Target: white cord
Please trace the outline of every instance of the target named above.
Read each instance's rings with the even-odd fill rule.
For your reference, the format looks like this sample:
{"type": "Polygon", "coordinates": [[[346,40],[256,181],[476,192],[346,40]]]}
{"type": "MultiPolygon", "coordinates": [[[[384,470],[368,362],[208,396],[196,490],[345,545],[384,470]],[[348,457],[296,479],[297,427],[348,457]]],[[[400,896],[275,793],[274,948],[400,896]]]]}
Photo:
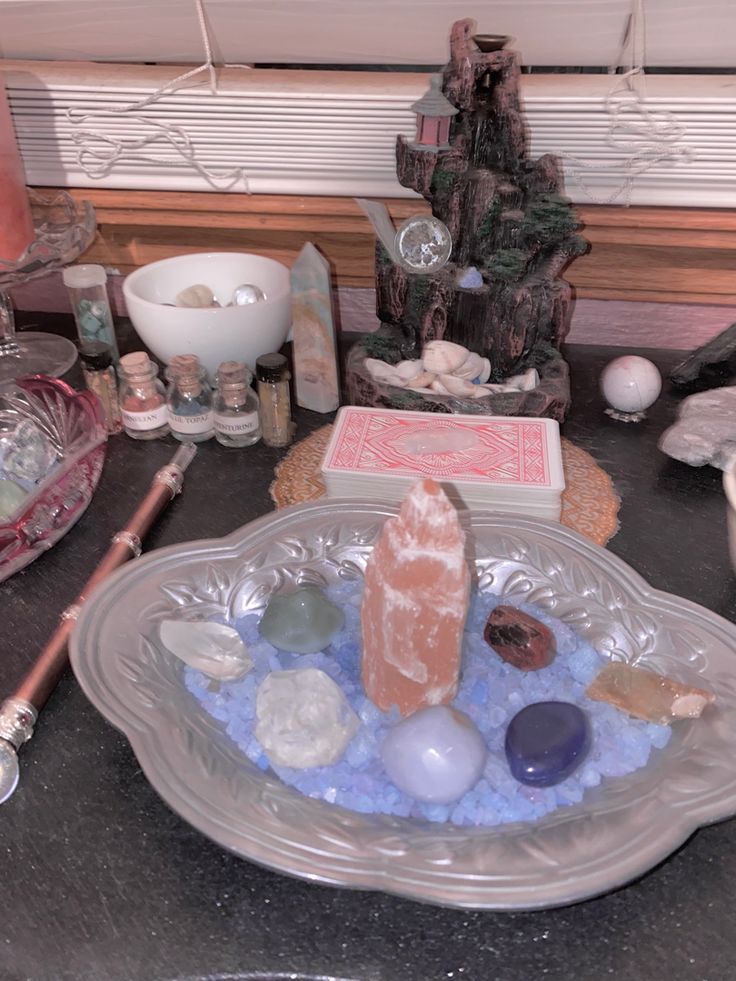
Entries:
{"type": "Polygon", "coordinates": [[[633,0],[616,61],[609,71],[616,79],[605,100],[605,110],[609,117],[609,127],[605,143],[612,149],[623,152],[627,158],[616,163],[596,163],[584,160],[563,150],[562,157],[568,164],[573,180],[590,199],[598,204],[612,204],[620,198],[625,206],[629,205],[635,179],[663,161],[674,165],[681,162],[690,163],[696,155],[692,148],[681,144],[687,128],[672,112],[665,110],[652,112],[647,105],[644,69],[646,42],[644,0],[633,0]],[[602,198],[594,194],[586,184],[581,172],[623,170],[621,181],[608,196],[602,198]],[[619,66],[625,69],[621,75],[615,74],[619,66]]]}
{"type": "MultiPolygon", "coordinates": [[[[250,193],[247,175],[241,166],[223,171],[208,170],[197,159],[197,151],[184,127],[156,121],[136,113],[160,100],[167,94],[177,91],[185,82],[203,72],[208,72],[211,94],[217,94],[217,78],[203,0],[195,0],[198,22],[205,55],[204,63],[185,72],[138,101],[113,109],[91,111],[71,108],[67,110],[67,117],[76,126],[81,126],[90,120],[125,114],[145,127],[153,128],[154,133],[138,137],[114,138],[99,130],[81,129],[73,133],[73,140],[78,148],[77,158],[80,168],[91,178],[100,179],[108,175],[123,158],[150,163],[172,163],[177,161],[145,153],[145,148],[157,143],[165,143],[177,153],[180,160],[197,171],[215,190],[229,190],[242,181],[245,193],[250,193]]],[[[223,67],[252,67],[247,65],[227,64],[223,67]]]]}

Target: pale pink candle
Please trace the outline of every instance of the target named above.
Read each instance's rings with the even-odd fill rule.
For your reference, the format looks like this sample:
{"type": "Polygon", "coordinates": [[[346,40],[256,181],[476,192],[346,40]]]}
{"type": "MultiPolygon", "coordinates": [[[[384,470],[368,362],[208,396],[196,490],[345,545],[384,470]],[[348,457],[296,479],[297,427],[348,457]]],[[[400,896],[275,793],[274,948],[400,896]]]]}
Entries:
{"type": "Polygon", "coordinates": [[[3,79],[0,72],[0,258],[14,260],[18,259],[29,246],[35,237],[22,160],[17,144],[3,79]]]}

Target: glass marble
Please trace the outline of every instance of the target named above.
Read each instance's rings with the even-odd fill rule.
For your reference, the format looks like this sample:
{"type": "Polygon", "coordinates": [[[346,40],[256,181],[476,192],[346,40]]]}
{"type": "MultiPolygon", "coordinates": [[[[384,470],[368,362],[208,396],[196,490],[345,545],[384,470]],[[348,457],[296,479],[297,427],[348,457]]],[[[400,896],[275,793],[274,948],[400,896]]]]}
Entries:
{"type": "Polygon", "coordinates": [[[242,284],[234,289],[231,305],[238,306],[244,306],[266,301],[266,295],[260,287],[252,284],[242,284]]]}
{"type": "Polygon", "coordinates": [[[547,787],[561,782],[571,775],[584,760],[589,752],[592,739],[590,725],[586,715],[576,704],[560,701],[546,701],[528,705],[514,716],[507,729],[505,744],[505,752],[512,775],[521,783],[538,787],[547,787]]]}
{"type": "Polygon", "coordinates": [[[330,601],[321,590],[315,587],[303,587],[293,592],[272,597],[263,615],[260,625],[260,634],[276,648],[289,652],[303,654],[312,654],[323,650],[342,627],[344,623],[344,615],[340,608],[330,601]]]}
{"type": "Polygon", "coordinates": [[[487,755],[487,748],[482,735],[470,718],[462,712],[449,706],[437,705],[422,709],[402,720],[389,732],[381,747],[381,757],[389,779],[396,787],[417,800],[425,803],[448,804],[458,800],[477,783],[483,772],[487,755]]]}

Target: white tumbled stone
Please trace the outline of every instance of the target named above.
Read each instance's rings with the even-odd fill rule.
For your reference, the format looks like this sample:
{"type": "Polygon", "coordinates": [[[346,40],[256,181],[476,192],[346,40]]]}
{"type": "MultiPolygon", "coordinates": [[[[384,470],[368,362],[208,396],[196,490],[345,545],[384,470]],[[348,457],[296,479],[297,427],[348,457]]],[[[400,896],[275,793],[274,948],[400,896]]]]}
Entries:
{"type": "Polygon", "coordinates": [[[273,672],[266,676],[259,688],[256,701],[257,724],[256,735],[271,763],[299,769],[332,765],[338,761],[361,723],[339,686],[324,672],[315,667],[273,672]]]}
{"type": "Polygon", "coordinates": [[[184,289],[178,293],[175,299],[175,305],[180,307],[199,308],[206,308],[218,305],[213,292],[208,286],[201,284],[195,284],[184,289]]]}
{"type": "Polygon", "coordinates": [[[207,621],[170,620],[163,620],[159,626],[159,639],[165,649],[191,667],[219,681],[235,680],[252,669],[253,663],[236,629],[223,624],[207,621]]]}

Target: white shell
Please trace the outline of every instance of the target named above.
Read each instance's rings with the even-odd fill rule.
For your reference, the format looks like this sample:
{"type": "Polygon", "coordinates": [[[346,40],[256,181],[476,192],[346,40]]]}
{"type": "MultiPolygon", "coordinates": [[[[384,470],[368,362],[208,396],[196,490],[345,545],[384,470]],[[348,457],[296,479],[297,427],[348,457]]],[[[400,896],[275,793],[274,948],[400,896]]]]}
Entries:
{"type": "Polygon", "coordinates": [[[422,371],[422,373],[407,381],[407,387],[413,389],[417,390],[421,389],[426,390],[431,390],[430,386],[437,376],[434,372],[422,371]]]}
{"type": "Polygon", "coordinates": [[[461,367],[452,373],[457,377],[463,378],[472,381],[479,379],[480,383],[487,382],[491,372],[490,361],[475,353],[471,352],[461,367]]]}
{"type": "Polygon", "coordinates": [[[408,381],[420,375],[423,371],[422,364],[422,360],[408,360],[402,361],[393,366],[395,371],[403,380],[408,381]]]}
{"type": "Polygon", "coordinates": [[[367,358],[364,363],[366,369],[374,379],[385,384],[395,385],[401,387],[405,387],[406,382],[399,374],[395,367],[377,359],[367,358]]]}
{"type": "Polygon", "coordinates": [[[164,620],[159,624],[159,639],[165,649],[188,665],[217,680],[226,681],[237,679],[252,669],[254,663],[248,654],[244,644],[236,630],[226,625],[208,621],[164,620]]]}
{"type": "Polygon", "coordinates": [[[440,377],[441,376],[435,376],[429,387],[431,391],[435,392],[439,394],[446,395],[451,394],[448,390],[444,385],[440,377]]]}
{"type": "Polygon", "coordinates": [[[175,305],[180,307],[201,308],[213,307],[219,305],[216,300],[213,292],[208,286],[200,284],[196,284],[186,288],[177,294],[175,301],[175,305]]]}
{"type": "Polygon", "coordinates": [[[513,376],[507,379],[504,384],[508,386],[511,390],[526,391],[530,391],[536,388],[539,384],[539,376],[536,368],[530,368],[522,374],[513,376]]]}
{"type": "Polygon", "coordinates": [[[475,398],[478,386],[467,380],[451,374],[443,374],[439,376],[439,380],[444,387],[447,393],[458,396],[475,398]]]}
{"type": "Polygon", "coordinates": [[[435,340],[429,342],[424,348],[422,354],[422,361],[425,369],[439,374],[452,374],[464,364],[470,353],[467,349],[455,343],[441,340],[435,340]]]}

